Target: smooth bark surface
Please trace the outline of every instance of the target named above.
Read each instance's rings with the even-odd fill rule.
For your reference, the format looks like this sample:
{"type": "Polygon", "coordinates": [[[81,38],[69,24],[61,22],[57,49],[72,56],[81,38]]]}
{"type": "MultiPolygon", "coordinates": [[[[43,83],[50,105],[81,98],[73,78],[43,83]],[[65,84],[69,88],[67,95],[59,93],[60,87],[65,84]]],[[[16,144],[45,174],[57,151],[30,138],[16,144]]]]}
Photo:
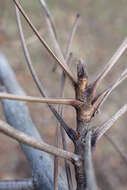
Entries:
{"type": "MultiPolygon", "coordinates": [[[[34,176],[34,179],[36,179],[36,182],[39,183],[40,189],[51,190],[52,190],[53,182],[53,162],[50,156],[46,153],[35,149],[23,144],[21,144],[21,146],[28,160],[34,176]]],[[[3,109],[6,119],[9,124],[13,126],[17,129],[27,134],[36,138],[37,139],[42,140],[39,133],[36,128],[30,117],[29,111],[26,104],[19,101],[2,100],[2,103],[3,109]]],[[[25,94],[19,85],[16,80],[13,72],[6,59],[3,55],[4,54],[0,53],[0,83],[5,87],[7,92],[10,93],[22,95],[26,95],[25,94]]],[[[61,171],[62,175],[62,179],[60,176],[59,181],[59,190],[63,190],[67,189],[66,182],[64,177],[64,175],[61,171]]]]}

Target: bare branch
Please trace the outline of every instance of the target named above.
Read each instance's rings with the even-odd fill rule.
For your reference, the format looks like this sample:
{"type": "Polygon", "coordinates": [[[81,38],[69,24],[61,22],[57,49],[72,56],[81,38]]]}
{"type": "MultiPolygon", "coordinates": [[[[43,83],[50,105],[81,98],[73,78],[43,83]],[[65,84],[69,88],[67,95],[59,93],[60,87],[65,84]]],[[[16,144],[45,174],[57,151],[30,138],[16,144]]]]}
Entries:
{"type": "Polygon", "coordinates": [[[0,190],[36,190],[34,189],[38,187],[35,187],[35,186],[33,182],[33,179],[31,178],[29,179],[14,180],[8,180],[0,181],[0,190]]]}
{"type": "Polygon", "coordinates": [[[109,142],[111,145],[112,143],[112,145],[117,152],[120,156],[124,163],[127,165],[127,159],[123,153],[120,149],[119,145],[118,144],[117,145],[115,141],[114,143],[114,141],[109,135],[105,133],[104,136],[109,142]]]}
{"type": "MultiPolygon", "coordinates": [[[[65,61],[67,62],[65,62],[68,66],[72,57],[72,53],[70,53],[71,44],[75,33],[77,27],[78,19],[79,16],[77,15],[73,25],[72,27],[72,31],[70,35],[66,51],[65,56],[65,61]]],[[[71,173],[70,166],[68,162],[68,161],[65,160],[65,167],[67,179],[68,185],[69,190],[73,190],[73,187],[71,173]]],[[[64,97],[64,89],[66,80],[66,76],[63,71],[61,78],[60,94],[60,97],[64,97]]],[[[61,129],[60,127],[62,139],[63,149],[65,150],[67,149],[66,145],[65,132],[62,127],[61,129]]],[[[58,109],[58,113],[63,117],[63,106],[61,105],[59,105],[58,109]]]]}
{"type": "Polygon", "coordinates": [[[127,77],[127,69],[125,69],[118,79],[111,85],[111,87],[105,90],[103,91],[105,92],[103,92],[95,98],[93,105],[94,106],[96,110],[102,106],[102,105],[107,99],[113,90],[119,85],[123,82],[123,79],[124,81],[127,77]]]}
{"type": "Polygon", "coordinates": [[[65,59],[66,63],[67,63],[69,56],[72,42],[74,38],[75,34],[78,24],[78,23],[80,16],[78,13],[75,18],[74,23],[73,23],[71,32],[69,38],[67,46],[65,55],[65,59]]]}
{"type": "MultiPolygon", "coordinates": [[[[53,184],[53,162],[49,154],[26,145],[22,143],[20,143],[22,149],[29,163],[31,169],[34,176],[35,181],[39,183],[39,187],[41,188],[48,189],[52,190],[53,184]]],[[[7,121],[10,125],[30,136],[31,136],[42,141],[42,139],[39,134],[34,124],[31,119],[27,105],[23,102],[19,101],[9,100],[2,99],[1,101],[3,109],[4,114],[7,121]]],[[[21,88],[16,80],[14,73],[11,68],[10,65],[7,60],[1,52],[0,54],[0,80],[1,84],[6,88],[4,88],[7,92],[16,94],[25,95],[24,91],[21,88]]],[[[64,172],[62,170],[63,174],[63,175],[59,177],[58,184],[59,182],[59,189],[63,190],[67,189],[67,186],[64,172]]]]}
{"type": "Polygon", "coordinates": [[[47,145],[49,144],[43,142],[43,141],[38,140],[32,137],[27,135],[24,133],[20,131],[15,129],[5,122],[1,120],[0,121],[0,131],[8,136],[9,136],[14,139],[22,143],[32,147],[36,149],[44,151],[53,155],[59,156],[59,157],[70,160],[71,161],[77,162],[79,160],[79,156],[77,156],[77,155],[70,152],[65,151],[61,149],[59,149],[51,145],[47,145]]]}
{"type": "MultiPolygon", "coordinates": [[[[56,36],[53,29],[51,21],[48,15],[46,10],[44,11],[45,13],[45,17],[48,28],[50,34],[50,38],[52,42],[55,53],[57,56],[62,62],[62,63],[66,64],[65,61],[65,60],[62,53],[60,46],[56,38],[56,36]]],[[[40,0],[41,2],[43,1],[41,0],[40,0]]]]}
{"type": "MultiPolygon", "coordinates": [[[[65,62],[68,66],[68,61],[70,54],[70,53],[72,42],[74,38],[78,24],[78,23],[80,16],[81,15],[77,14],[73,24],[72,26],[71,33],[70,33],[68,41],[66,50],[65,55],[65,59],[64,57],[65,60],[65,62]]],[[[56,69],[56,67],[54,67],[53,70],[54,72],[56,69]]]]}
{"type": "Polygon", "coordinates": [[[67,75],[72,82],[73,84],[73,86],[76,82],[68,66],[61,62],[55,55],[49,47],[45,40],[41,37],[36,28],[32,23],[28,17],[20,4],[17,0],[13,0],[15,4],[21,13],[24,17],[27,22],[38,38],[43,45],[46,49],[56,62],[58,64],[62,67],[63,70],[67,75]]]}
{"type": "Polygon", "coordinates": [[[16,6],[15,4],[16,17],[18,28],[19,29],[19,33],[20,37],[23,50],[24,54],[27,64],[32,76],[35,83],[37,87],[42,95],[43,96],[45,97],[41,83],[37,76],[37,75],[32,65],[32,63],[29,53],[26,43],[23,32],[21,21],[19,11],[17,7],[16,6]]]}
{"type": "MultiPolygon", "coordinates": [[[[64,103],[62,102],[66,102],[66,104],[66,105],[70,105],[68,103],[67,104],[68,100],[67,101],[64,99],[63,98],[64,101],[62,101],[62,99],[52,100],[54,99],[44,98],[37,98],[26,96],[27,97],[18,95],[5,93],[0,93],[0,98],[5,99],[25,101],[33,102],[48,103],[50,104],[51,103],[59,104],[60,102],[64,103]]],[[[77,136],[75,131],[73,129],[66,125],[66,124],[56,111],[54,110],[53,114],[54,112],[54,114],[57,118],[61,124],[62,126],[65,130],[68,135],[73,142],[76,137],[77,136]]]]}
{"type": "Polygon", "coordinates": [[[7,99],[14,100],[25,101],[32,102],[41,103],[56,104],[72,105],[72,106],[80,104],[80,102],[74,99],[64,99],[54,98],[56,99],[52,98],[43,98],[28,96],[24,96],[12,94],[6,93],[0,93],[0,99],[7,99]]]}
{"type": "Polygon", "coordinates": [[[58,178],[59,170],[59,166],[58,163],[59,165],[59,161],[58,157],[55,156],[54,161],[54,190],[58,190],[58,178]]]}
{"type": "Polygon", "coordinates": [[[127,37],[120,46],[115,53],[111,58],[104,68],[104,69],[100,75],[99,73],[99,75],[95,81],[91,84],[90,85],[90,86],[92,93],[91,95],[94,99],[96,92],[96,91],[99,85],[103,79],[108,73],[116,63],[121,56],[123,54],[127,47],[127,37]]]}
{"type": "MultiPolygon", "coordinates": [[[[51,38],[53,42],[58,58],[59,56],[63,59],[64,59],[64,61],[67,65],[70,61],[69,57],[70,58],[71,58],[70,53],[71,44],[76,30],[78,21],[79,15],[76,15],[76,18],[73,25],[71,33],[69,39],[65,55],[65,60],[64,58],[62,54],[61,50],[57,41],[54,35],[51,24],[50,19],[49,21],[48,16],[46,19],[51,36],[51,38]]],[[[72,184],[71,173],[69,165],[69,164],[65,159],[65,167],[67,178],[69,190],[72,190],[73,188],[72,184]]],[[[66,77],[64,73],[62,73],[61,82],[60,97],[63,97],[64,87],[65,85],[66,77]]],[[[57,185],[56,180],[57,182],[56,178],[57,179],[56,173],[58,173],[58,159],[56,156],[55,161],[55,165],[54,169],[55,173],[54,178],[54,184],[56,189],[57,189],[57,185]]],[[[61,127],[61,132],[63,145],[63,149],[66,150],[66,144],[64,131],[61,127]]],[[[58,113],[61,115],[63,115],[63,106],[61,105],[59,105],[58,109],[58,113]]],[[[58,127],[57,125],[56,131],[58,131],[58,127]]]]}
{"type": "MultiPolygon", "coordinates": [[[[58,183],[59,169],[59,159],[56,155],[54,158],[54,190],[58,190],[58,183]]],[[[59,127],[57,124],[55,134],[55,145],[58,149],[59,147],[59,127]]]]}
{"type": "Polygon", "coordinates": [[[127,104],[125,104],[120,110],[111,117],[111,119],[110,119],[101,126],[99,128],[98,126],[93,135],[94,142],[95,141],[96,142],[105,134],[107,130],[111,128],[116,121],[127,111],[127,104]]]}
{"type": "Polygon", "coordinates": [[[47,5],[46,4],[45,0],[40,0],[41,5],[43,8],[45,12],[46,16],[49,21],[53,31],[53,32],[56,39],[57,37],[55,26],[53,21],[52,16],[49,10],[47,5]]]}
{"type": "Polygon", "coordinates": [[[85,144],[84,159],[84,170],[86,171],[84,171],[86,175],[86,179],[87,187],[86,189],[91,190],[96,190],[97,188],[95,177],[93,166],[92,159],[91,144],[91,131],[88,131],[87,135],[85,139],[86,140],[85,144]]]}
{"type": "MultiPolygon", "coordinates": [[[[69,162],[66,160],[64,161],[65,165],[65,169],[67,178],[68,186],[69,190],[73,190],[73,186],[72,182],[71,171],[69,162]]],[[[59,94],[60,97],[64,97],[64,89],[66,80],[66,76],[63,72],[61,78],[60,92],[60,96],[59,94]]],[[[61,127],[60,128],[62,139],[62,143],[64,151],[65,150],[67,150],[67,146],[66,142],[65,133],[64,129],[61,127]]],[[[63,105],[59,105],[58,108],[58,112],[62,117],[64,116],[64,112],[63,107],[64,109],[63,105]]],[[[71,58],[72,58],[72,54],[71,53],[66,63],[67,64],[69,65],[71,58]]],[[[59,124],[58,122],[57,129],[59,124]]]]}
{"type": "MultiPolygon", "coordinates": [[[[20,18],[19,12],[17,7],[16,6],[15,4],[16,11],[17,25],[18,23],[19,32],[23,48],[24,53],[27,63],[28,66],[34,80],[34,81],[40,92],[43,97],[47,97],[47,96],[41,83],[40,84],[40,80],[39,80],[33,67],[32,64],[30,57],[25,41],[23,32],[20,18]]],[[[62,118],[57,112],[55,108],[52,105],[48,104],[48,106],[54,115],[60,123],[63,128],[67,130],[64,131],[69,132],[70,130],[70,128],[69,127],[62,118]]]]}

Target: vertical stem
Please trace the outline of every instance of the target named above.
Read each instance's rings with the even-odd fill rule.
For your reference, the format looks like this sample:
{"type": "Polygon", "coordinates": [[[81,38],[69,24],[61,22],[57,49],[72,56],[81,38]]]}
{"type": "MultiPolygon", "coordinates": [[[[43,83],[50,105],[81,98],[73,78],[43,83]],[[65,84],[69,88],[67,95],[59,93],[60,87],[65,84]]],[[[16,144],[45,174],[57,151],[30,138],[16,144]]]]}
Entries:
{"type": "MultiPolygon", "coordinates": [[[[74,145],[75,145],[75,153],[79,155],[81,158],[80,163],[77,165],[75,165],[75,175],[77,183],[77,189],[75,190],[85,190],[86,188],[86,176],[84,172],[85,168],[84,167],[84,159],[85,141],[85,137],[87,130],[88,124],[85,122],[84,117],[84,105],[87,106],[85,105],[87,104],[83,104],[83,106],[80,107],[76,109],[77,119],[77,130],[78,136],[76,141],[74,145]]],[[[76,93],[76,99],[80,101],[85,103],[86,102],[86,98],[85,93],[84,93],[87,86],[88,80],[87,71],[86,73],[86,68],[82,61],[79,61],[79,63],[77,66],[77,73],[78,81],[77,85],[75,89],[76,93]]]]}

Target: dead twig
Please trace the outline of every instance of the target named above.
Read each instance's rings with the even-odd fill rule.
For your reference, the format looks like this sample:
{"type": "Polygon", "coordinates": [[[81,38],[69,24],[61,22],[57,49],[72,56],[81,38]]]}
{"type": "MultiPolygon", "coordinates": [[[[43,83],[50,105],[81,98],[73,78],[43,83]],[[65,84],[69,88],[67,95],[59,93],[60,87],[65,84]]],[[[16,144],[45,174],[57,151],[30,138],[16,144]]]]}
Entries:
{"type": "Polygon", "coordinates": [[[41,5],[43,8],[46,16],[49,21],[55,37],[57,40],[57,35],[54,22],[53,21],[52,15],[51,14],[46,3],[45,4],[45,0],[40,0],[41,5]]]}
{"type": "Polygon", "coordinates": [[[101,126],[98,126],[95,131],[92,138],[93,144],[94,144],[105,134],[107,130],[109,130],[118,119],[126,112],[127,112],[127,104],[126,104],[117,112],[106,122],[101,126]]]}
{"type": "Polygon", "coordinates": [[[76,106],[80,105],[80,101],[78,101],[74,99],[64,99],[60,98],[62,99],[57,98],[53,99],[54,98],[43,98],[28,96],[24,96],[12,94],[6,93],[0,93],[0,99],[7,99],[14,100],[25,101],[32,102],[41,103],[56,104],[62,104],[67,105],[76,106]]]}
{"type": "Polygon", "coordinates": [[[91,144],[91,132],[90,130],[87,134],[86,138],[85,139],[86,142],[85,143],[84,159],[84,167],[85,165],[84,169],[85,169],[84,173],[86,173],[86,181],[87,185],[86,189],[91,190],[97,190],[97,188],[95,176],[93,166],[92,159],[91,144]]]}
{"type": "Polygon", "coordinates": [[[15,129],[11,126],[5,122],[1,120],[0,121],[0,131],[10,137],[22,143],[37,149],[40,150],[44,151],[53,155],[59,156],[59,157],[70,160],[71,161],[77,162],[80,158],[80,157],[75,154],[74,154],[70,152],[65,151],[61,149],[59,149],[51,145],[48,145],[48,144],[38,140],[33,137],[29,136],[24,133],[20,131],[15,129]]]}
{"type": "Polygon", "coordinates": [[[68,42],[65,54],[65,57],[66,65],[69,57],[69,56],[72,43],[73,40],[75,35],[79,20],[80,16],[78,13],[75,18],[74,22],[72,26],[71,32],[69,36],[68,42]]]}
{"type": "Polygon", "coordinates": [[[121,56],[123,54],[127,47],[127,37],[120,46],[115,53],[111,58],[104,68],[102,72],[98,75],[97,79],[91,84],[90,83],[89,88],[92,92],[91,95],[92,99],[96,98],[95,97],[96,92],[99,85],[103,79],[108,73],[116,63],[121,56]]]}
{"type": "Polygon", "coordinates": [[[28,17],[20,4],[17,0],[13,0],[15,4],[21,13],[24,17],[27,22],[38,38],[43,45],[46,49],[56,62],[59,66],[60,65],[71,81],[72,81],[72,82],[74,86],[76,82],[69,68],[68,67],[68,66],[61,62],[61,59],[60,61],[49,47],[45,40],[41,37],[36,28],[32,23],[28,17]]]}
{"type": "Polygon", "coordinates": [[[102,105],[107,99],[113,90],[124,81],[127,77],[127,69],[125,69],[118,79],[110,86],[112,87],[109,87],[109,88],[105,90],[95,98],[93,102],[93,106],[94,106],[96,110],[102,106],[102,105]]]}
{"type": "MultiPolygon", "coordinates": [[[[16,16],[17,22],[19,30],[19,32],[20,36],[23,49],[27,64],[32,76],[35,83],[40,92],[43,97],[47,97],[47,96],[41,83],[37,76],[37,75],[32,65],[31,59],[29,53],[28,49],[27,48],[23,32],[21,22],[18,8],[17,8],[15,4],[16,16]]],[[[66,132],[68,131],[69,133],[69,127],[58,113],[54,107],[52,105],[48,104],[48,106],[54,115],[61,124],[61,125],[65,130],[66,128],[66,132]]]]}

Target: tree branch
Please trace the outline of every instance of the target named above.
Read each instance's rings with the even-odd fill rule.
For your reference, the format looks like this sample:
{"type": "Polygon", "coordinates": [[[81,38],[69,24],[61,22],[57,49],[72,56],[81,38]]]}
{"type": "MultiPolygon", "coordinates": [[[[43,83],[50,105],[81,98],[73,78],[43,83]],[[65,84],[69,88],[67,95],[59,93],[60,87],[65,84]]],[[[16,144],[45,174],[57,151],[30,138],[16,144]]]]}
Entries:
{"type": "MultiPolygon", "coordinates": [[[[22,144],[20,144],[23,150],[34,175],[34,179],[39,183],[39,187],[45,189],[52,190],[53,184],[53,162],[50,156],[46,153],[21,143],[22,144]]],[[[28,108],[27,107],[25,103],[19,101],[9,100],[3,100],[5,99],[1,100],[5,117],[7,121],[10,125],[15,127],[17,129],[41,141],[42,139],[39,134],[34,124],[31,119],[28,108]]],[[[0,82],[5,88],[7,92],[15,94],[24,95],[26,95],[25,94],[17,82],[14,74],[8,62],[1,52],[0,54],[0,82]]],[[[64,174],[63,175],[59,177],[58,183],[61,190],[66,190],[67,188],[66,180],[64,171],[60,171],[64,174]]],[[[64,124],[64,120],[63,123],[61,124],[64,124]]]]}
{"type": "Polygon", "coordinates": [[[57,39],[57,35],[54,22],[53,21],[52,16],[49,10],[47,5],[46,4],[45,0],[40,0],[41,5],[43,8],[46,16],[49,21],[53,32],[56,39],[57,39]]]}
{"type": "MultiPolygon", "coordinates": [[[[45,10],[44,10],[46,22],[48,27],[49,32],[51,41],[52,42],[55,53],[57,56],[62,62],[62,63],[66,64],[65,61],[65,60],[62,53],[60,46],[57,39],[56,40],[56,36],[53,29],[52,24],[48,15],[47,11],[45,10]]],[[[40,0],[40,1],[42,5],[42,0],[40,0]]]]}
{"type": "Polygon", "coordinates": [[[108,73],[116,63],[121,56],[127,48],[127,37],[120,46],[115,53],[111,58],[104,68],[101,74],[99,74],[97,78],[93,83],[88,86],[90,86],[89,88],[91,89],[92,93],[91,92],[92,99],[95,97],[96,91],[99,85],[103,79],[108,73]]]}
{"type": "MultiPolygon", "coordinates": [[[[69,190],[73,190],[72,180],[70,166],[68,161],[67,160],[63,161],[65,162],[65,169],[67,178],[68,186],[69,190]]],[[[66,140],[65,133],[64,129],[62,128],[63,127],[57,126],[61,124],[59,123],[57,123],[56,130],[57,132],[58,128],[59,127],[60,127],[61,134],[62,138],[62,143],[64,151],[65,150],[67,150],[66,140]]],[[[66,76],[63,72],[61,78],[60,92],[59,96],[62,97],[64,97],[64,89],[66,80],[66,76]]],[[[59,105],[58,108],[58,112],[61,116],[63,119],[64,115],[63,110],[63,105],[59,105]]],[[[71,54],[69,58],[66,63],[67,64],[71,63],[70,62],[71,56],[71,54]]],[[[56,159],[58,159],[57,157],[56,159]]]]}
{"type": "MultiPolygon", "coordinates": [[[[17,7],[16,6],[15,4],[16,15],[18,27],[19,28],[19,32],[20,36],[23,49],[24,53],[27,63],[28,66],[34,80],[34,81],[40,92],[43,97],[47,97],[47,96],[41,83],[40,82],[40,81],[37,76],[35,71],[32,65],[31,59],[28,51],[24,37],[24,36],[21,23],[19,12],[17,7]]],[[[54,115],[60,123],[63,128],[66,129],[66,133],[68,128],[69,130],[70,128],[65,122],[62,118],[57,112],[56,110],[52,105],[48,104],[48,106],[54,115]]]]}
{"type": "Polygon", "coordinates": [[[0,121],[0,131],[6,135],[22,143],[37,149],[44,151],[53,155],[59,156],[59,157],[70,160],[71,161],[77,162],[79,160],[79,156],[77,156],[77,155],[70,152],[65,151],[61,149],[59,149],[51,145],[47,145],[49,144],[42,142],[44,141],[40,141],[32,137],[27,135],[24,133],[20,131],[15,129],[11,126],[5,122],[1,120],[0,121]]]}
{"type": "Polygon", "coordinates": [[[69,56],[72,43],[73,40],[75,35],[79,20],[80,16],[78,13],[75,18],[74,22],[72,26],[71,32],[69,36],[68,42],[65,54],[65,57],[66,65],[69,57],[69,56]]]}
{"type": "Polygon", "coordinates": [[[61,99],[57,98],[46,98],[27,96],[23,96],[14,94],[4,93],[0,93],[0,99],[7,99],[14,100],[25,101],[32,102],[41,103],[56,104],[62,104],[67,105],[76,106],[80,105],[80,101],[78,101],[74,99],[68,99],[70,98],[66,99],[62,98],[61,99]]]}
{"type": "Polygon", "coordinates": [[[107,130],[111,128],[116,121],[126,112],[127,112],[127,104],[125,104],[122,108],[111,117],[111,119],[110,119],[101,126],[99,128],[98,126],[94,133],[92,139],[94,142],[95,140],[95,143],[105,134],[107,130]]]}
{"type": "Polygon", "coordinates": [[[102,105],[107,99],[113,90],[124,81],[127,77],[127,69],[125,69],[118,79],[111,85],[111,87],[105,90],[95,98],[93,102],[93,106],[94,106],[96,110],[102,106],[102,105]]]}
{"type": "Polygon", "coordinates": [[[36,28],[32,23],[28,17],[20,4],[17,0],[13,0],[15,4],[21,13],[24,17],[27,22],[38,38],[43,45],[46,49],[48,52],[53,58],[56,62],[56,63],[60,65],[65,73],[66,75],[67,73],[67,75],[72,82],[73,84],[73,86],[76,82],[69,68],[68,67],[68,66],[61,62],[62,61],[58,59],[49,47],[45,40],[41,37],[36,28]]]}
{"type": "MultiPolygon", "coordinates": [[[[66,50],[65,57],[66,64],[69,65],[72,55],[71,53],[70,55],[70,50],[73,38],[74,38],[74,34],[75,34],[78,22],[79,15],[77,14],[74,22],[72,27],[71,34],[70,34],[66,50]]],[[[70,166],[67,160],[65,160],[65,167],[67,178],[68,186],[69,190],[73,190],[73,186],[72,182],[71,171],[70,166]]],[[[60,93],[60,97],[64,97],[64,89],[66,80],[66,76],[63,71],[61,78],[60,93]]],[[[65,133],[62,127],[61,129],[60,127],[62,139],[63,149],[65,150],[67,149],[66,144],[65,133]]],[[[63,115],[63,106],[61,105],[60,104],[58,108],[58,112],[62,117],[63,115]]],[[[59,163],[57,161],[55,162],[59,163]]],[[[57,160],[57,158],[55,159],[57,160]]],[[[57,169],[57,166],[56,167],[57,169]]]]}
{"type": "Polygon", "coordinates": [[[84,173],[86,174],[86,181],[87,185],[86,190],[97,190],[97,188],[95,176],[93,166],[92,159],[91,144],[91,131],[88,131],[87,135],[85,139],[86,142],[85,143],[84,159],[84,171],[85,169],[84,173]]]}

